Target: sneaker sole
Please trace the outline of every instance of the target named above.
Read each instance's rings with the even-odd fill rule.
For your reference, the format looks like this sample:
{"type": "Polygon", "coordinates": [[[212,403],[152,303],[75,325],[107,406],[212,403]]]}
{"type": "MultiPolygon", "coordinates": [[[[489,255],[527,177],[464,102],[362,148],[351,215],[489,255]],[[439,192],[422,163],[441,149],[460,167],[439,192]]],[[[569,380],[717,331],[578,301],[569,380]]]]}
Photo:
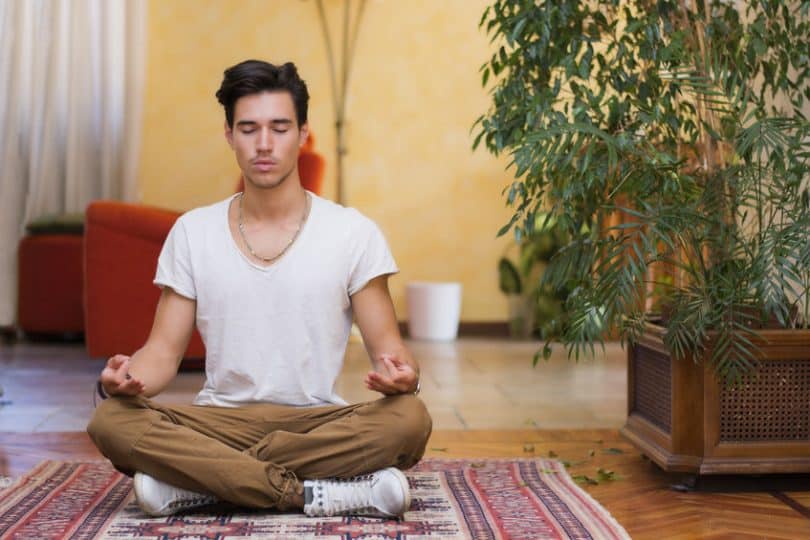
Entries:
{"type": "Polygon", "coordinates": [[[151,516],[160,516],[160,514],[156,512],[151,507],[146,506],[141,496],[144,490],[143,481],[144,483],[144,476],[141,472],[136,472],[133,479],[133,489],[135,494],[135,498],[138,505],[144,512],[151,516]]]}
{"type": "Polygon", "coordinates": [[[146,504],[141,495],[145,490],[143,483],[147,480],[147,476],[139,472],[136,472],[133,479],[133,488],[137,504],[142,511],[152,517],[165,517],[173,514],[173,512],[154,508],[146,504]]]}
{"type": "Polygon", "coordinates": [[[411,503],[411,497],[409,485],[407,478],[404,473],[400,470],[393,467],[389,469],[397,478],[400,482],[402,488],[405,495],[404,509],[400,516],[409,510],[411,503]]]}

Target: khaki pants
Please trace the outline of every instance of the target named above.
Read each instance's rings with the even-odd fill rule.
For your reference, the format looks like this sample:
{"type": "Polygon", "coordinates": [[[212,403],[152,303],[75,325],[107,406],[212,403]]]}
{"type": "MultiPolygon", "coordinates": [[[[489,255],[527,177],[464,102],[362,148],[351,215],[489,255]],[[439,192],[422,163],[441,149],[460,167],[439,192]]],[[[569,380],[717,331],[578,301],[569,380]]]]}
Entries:
{"type": "Polygon", "coordinates": [[[355,476],[392,466],[404,469],[413,466],[422,456],[433,424],[420,398],[410,395],[397,395],[355,405],[303,408],[266,404],[255,404],[234,408],[207,406],[163,406],[142,397],[113,397],[101,403],[88,426],[88,433],[101,452],[120,470],[129,474],[140,471],[177,487],[215,495],[220,499],[245,507],[288,509],[292,496],[303,494],[303,479],[355,476]]]}

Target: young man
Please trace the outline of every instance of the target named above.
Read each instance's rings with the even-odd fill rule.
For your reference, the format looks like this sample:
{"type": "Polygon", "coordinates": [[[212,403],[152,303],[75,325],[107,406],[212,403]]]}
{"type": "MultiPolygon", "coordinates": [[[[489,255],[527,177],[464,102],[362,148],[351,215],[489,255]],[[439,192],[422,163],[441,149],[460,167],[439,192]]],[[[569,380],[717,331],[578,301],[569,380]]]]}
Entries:
{"type": "Polygon", "coordinates": [[[226,70],[217,97],[225,110],[225,135],[244,177],[244,192],[213,205],[188,212],[179,219],[168,236],[159,259],[155,282],[162,290],[153,326],[145,345],[130,357],[119,354],[109,359],[98,383],[99,392],[110,396],[97,409],[87,429],[98,448],[120,470],[134,474],[134,489],[141,508],[151,515],[167,515],[183,509],[221,500],[252,508],[302,509],[309,515],[361,514],[389,517],[403,515],[410,503],[408,484],[400,469],[411,467],[422,457],[432,422],[419,397],[419,367],[401,341],[386,278],[397,269],[380,229],[357,211],[330,202],[302,189],[297,168],[298,154],[307,137],[308,91],[292,63],[276,66],[260,61],[245,61],[226,70]],[[206,381],[193,406],[166,407],[147,399],[160,393],[176,374],[195,322],[206,344],[206,381]],[[376,401],[348,406],[333,390],[340,371],[353,315],[359,327],[374,368],[364,379],[367,387],[384,395],[376,401]]]}

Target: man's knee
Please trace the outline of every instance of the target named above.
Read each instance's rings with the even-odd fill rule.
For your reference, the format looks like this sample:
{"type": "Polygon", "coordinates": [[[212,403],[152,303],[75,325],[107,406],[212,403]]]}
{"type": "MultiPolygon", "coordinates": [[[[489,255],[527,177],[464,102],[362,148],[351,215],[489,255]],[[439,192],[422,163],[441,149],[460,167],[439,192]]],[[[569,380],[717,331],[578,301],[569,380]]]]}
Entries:
{"type": "Polygon", "coordinates": [[[92,440],[98,444],[97,441],[105,438],[107,434],[114,431],[115,418],[119,404],[119,400],[112,398],[101,402],[94,411],[90,421],[87,427],[87,432],[92,440]]]}
{"type": "Polygon", "coordinates": [[[387,408],[390,414],[389,420],[386,424],[386,433],[382,434],[383,444],[390,445],[390,450],[396,453],[396,463],[402,468],[407,468],[414,465],[423,455],[427,441],[432,431],[432,420],[422,400],[415,396],[408,394],[385,398],[387,408]]]}
{"type": "Polygon", "coordinates": [[[102,454],[118,466],[125,466],[132,447],[152,422],[146,417],[150,411],[140,405],[130,398],[119,398],[113,397],[103,401],[96,409],[87,427],[87,432],[91,439],[102,454]]]}
{"type": "Polygon", "coordinates": [[[395,407],[398,423],[396,430],[408,439],[420,439],[427,440],[432,430],[432,420],[428,411],[422,400],[415,396],[408,394],[396,396],[395,407]]]}

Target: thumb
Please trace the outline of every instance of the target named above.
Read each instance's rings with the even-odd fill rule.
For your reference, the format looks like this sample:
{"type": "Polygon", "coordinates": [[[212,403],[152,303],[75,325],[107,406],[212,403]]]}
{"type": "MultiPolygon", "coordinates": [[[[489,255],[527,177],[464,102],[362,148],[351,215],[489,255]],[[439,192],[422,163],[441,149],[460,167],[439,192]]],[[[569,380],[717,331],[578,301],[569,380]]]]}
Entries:
{"type": "Polygon", "coordinates": [[[393,355],[388,354],[384,354],[380,356],[382,360],[385,363],[386,367],[390,370],[398,371],[402,364],[401,360],[397,357],[393,355]]]}
{"type": "Polygon", "coordinates": [[[126,360],[126,357],[123,355],[116,355],[109,358],[107,364],[107,366],[115,370],[116,370],[122,366],[126,360]]]}
{"type": "Polygon", "coordinates": [[[392,365],[396,366],[400,366],[403,362],[402,361],[398,356],[391,354],[385,354],[381,355],[382,359],[389,361],[392,365]]]}

